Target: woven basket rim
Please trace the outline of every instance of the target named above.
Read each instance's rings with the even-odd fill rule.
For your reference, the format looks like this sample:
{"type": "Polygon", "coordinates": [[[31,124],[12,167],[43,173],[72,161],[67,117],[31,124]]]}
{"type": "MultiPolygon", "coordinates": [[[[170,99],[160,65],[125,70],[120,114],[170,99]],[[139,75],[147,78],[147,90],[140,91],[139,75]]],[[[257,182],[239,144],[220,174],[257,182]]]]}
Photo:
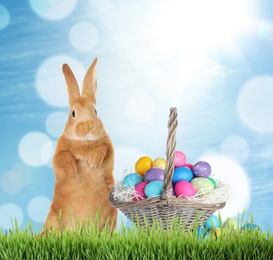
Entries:
{"type": "Polygon", "coordinates": [[[119,208],[131,208],[129,207],[146,208],[152,206],[157,206],[155,205],[164,206],[189,207],[203,209],[218,210],[222,208],[226,205],[226,202],[218,203],[219,204],[209,203],[205,203],[196,201],[192,201],[185,198],[181,198],[174,196],[171,197],[167,200],[162,199],[162,196],[155,197],[151,198],[147,198],[143,200],[137,201],[123,201],[115,200],[112,193],[111,193],[109,197],[109,201],[114,207],[119,208]]]}

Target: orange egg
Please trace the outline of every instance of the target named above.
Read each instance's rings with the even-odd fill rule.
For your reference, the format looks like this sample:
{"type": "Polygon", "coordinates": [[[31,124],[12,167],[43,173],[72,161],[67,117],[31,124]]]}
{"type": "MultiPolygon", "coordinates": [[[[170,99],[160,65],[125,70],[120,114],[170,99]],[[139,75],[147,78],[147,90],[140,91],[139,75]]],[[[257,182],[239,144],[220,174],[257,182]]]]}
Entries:
{"type": "Polygon", "coordinates": [[[153,167],[153,162],[151,158],[147,156],[146,156],[139,158],[135,165],[135,171],[143,176],[144,176],[145,172],[151,168],[153,167]]]}

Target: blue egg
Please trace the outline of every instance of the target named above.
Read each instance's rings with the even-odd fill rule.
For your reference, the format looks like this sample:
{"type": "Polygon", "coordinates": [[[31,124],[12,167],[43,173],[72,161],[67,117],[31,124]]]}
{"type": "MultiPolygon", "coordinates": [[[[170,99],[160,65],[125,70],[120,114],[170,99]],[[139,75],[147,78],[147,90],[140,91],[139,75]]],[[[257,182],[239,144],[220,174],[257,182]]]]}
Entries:
{"type": "Polygon", "coordinates": [[[189,182],[191,181],[193,177],[193,173],[190,168],[183,166],[181,167],[176,167],[174,170],[172,181],[173,184],[177,183],[179,181],[184,180],[189,182]]]}
{"type": "Polygon", "coordinates": [[[243,226],[242,226],[241,230],[244,231],[253,231],[254,230],[261,231],[260,227],[259,226],[255,224],[248,223],[246,224],[243,226]]]}
{"type": "Polygon", "coordinates": [[[140,174],[136,173],[131,173],[127,175],[126,176],[123,181],[123,185],[127,187],[130,187],[135,186],[139,183],[144,181],[144,179],[140,174]]]}
{"type": "Polygon", "coordinates": [[[151,181],[153,182],[149,182],[145,187],[144,192],[147,198],[155,197],[163,195],[162,194],[163,182],[161,181],[151,181]]]}
{"type": "Polygon", "coordinates": [[[209,236],[210,238],[210,235],[208,231],[203,227],[198,227],[197,231],[197,235],[199,240],[206,240],[209,236]]]}
{"type": "Polygon", "coordinates": [[[214,215],[211,215],[206,221],[204,224],[204,228],[209,231],[213,228],[220,228],[220,221],[218,217],[214,215]]]}

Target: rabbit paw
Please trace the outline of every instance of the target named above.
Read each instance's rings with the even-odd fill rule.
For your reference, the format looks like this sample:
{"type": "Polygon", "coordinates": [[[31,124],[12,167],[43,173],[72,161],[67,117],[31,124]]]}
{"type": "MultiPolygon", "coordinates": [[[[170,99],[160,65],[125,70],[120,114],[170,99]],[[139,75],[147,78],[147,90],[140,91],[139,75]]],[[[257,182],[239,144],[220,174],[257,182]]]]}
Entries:
{"type": "Polygon", "coordinates": [[[67,169],[65,169],[65,173],[70,177],[72,178],[76,178],[77,169],[76,165],[71,165],[71,167],[67,167],[67,169]]]}
{"type": "Polygon", "coordinates": [[[88,158],[88,164],[93,168],[97,168],[101,166],[104,158],[106,156],[94,151],[91,153],[90,154],[88,158]]]}
{"type": "Polygon", "coordinates": [[[75,178],[76,176],[77,170],[77,166],[76,161],[69,151],[63,151],[62,152],[56,153],[53,158],[53,167],[57,178],[62,179],[68,176],[69,177],[75,178]]]}
{"type": "Polygon", "coordinates": [[[55,167],[54,171],[56,178],[57,179],[61,181],[61,180],[65,180],[67,178],[76,178],[76,170],[71,168],[72,167],[67,167],[57,168],[55,167]]]}
{"type": "Polygon", "coordinates": [[[77,173],[77,166],[75,161],[74,159],[72,160],[66,160],[66,163],[64,164],[62,164],[62,169],[64,173],[64,175],[69,177],[71,178],[75,178],[77,173]]]}

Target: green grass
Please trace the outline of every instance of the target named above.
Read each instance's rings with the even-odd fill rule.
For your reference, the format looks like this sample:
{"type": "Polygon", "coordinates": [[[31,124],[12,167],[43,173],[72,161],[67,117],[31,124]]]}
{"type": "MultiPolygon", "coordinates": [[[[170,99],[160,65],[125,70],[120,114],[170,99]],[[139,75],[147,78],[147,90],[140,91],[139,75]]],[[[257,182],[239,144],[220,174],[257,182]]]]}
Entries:
{"type": "Polygon", "coordinates": [[[185,232],[175,227],[170,231],[166,232],[161,230],[156,226],[144,230],[133,228],[127,229],[123,228],[120,232],[115,232],[112,236],[106,230],[100,231],[95,227],[91,229],[81,228],[72,233],[65,230],[60,233],[54,232],[47,236],[36,236],[30,224],[25,230],[19,230],[15,223],[14,228],[3,234],[0,231],[0,259],[63,259],[120,259],[192,259],[215,259],[219,260],[224,259],[273,259],[273,237],[270,232],[266,233],[258,231],[246,231],[241,234],[235,231],[227,233],[223,231],[219,237],[212,236],[199,240],[196,229],[192,232],[185,232]]]}

